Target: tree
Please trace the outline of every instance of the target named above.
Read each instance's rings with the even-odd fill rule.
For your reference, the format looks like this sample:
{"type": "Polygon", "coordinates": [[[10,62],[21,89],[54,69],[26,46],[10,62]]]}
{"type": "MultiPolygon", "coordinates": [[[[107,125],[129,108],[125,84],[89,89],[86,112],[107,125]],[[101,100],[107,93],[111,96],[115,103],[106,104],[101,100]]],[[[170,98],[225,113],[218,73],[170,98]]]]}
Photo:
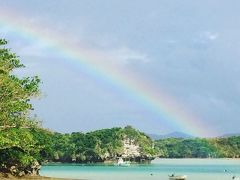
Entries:
{"type": "Polygon", "coordinates": [[[8,170],[10,166],[17,164],[20,169],[30,164],[35,158],[30,154],[34,154],[38,149],[33,147],[36,143],[32,134],[31,130],[37,127],[37,123],[34,119],[30,117],[29,113],[33,108],[30,99],[35,96],[39,95],[39,86],[40,80],[37,76],[31,77],[20,78],[13,74],[13,71],[18,68],[22,68],[25,66],[20,63],[19,57],[9,49],[5,47],[7,43],[7,41],[3,39],[0,39],[0,151],[1,155],[0,162],[0,171],[8,170]]]}

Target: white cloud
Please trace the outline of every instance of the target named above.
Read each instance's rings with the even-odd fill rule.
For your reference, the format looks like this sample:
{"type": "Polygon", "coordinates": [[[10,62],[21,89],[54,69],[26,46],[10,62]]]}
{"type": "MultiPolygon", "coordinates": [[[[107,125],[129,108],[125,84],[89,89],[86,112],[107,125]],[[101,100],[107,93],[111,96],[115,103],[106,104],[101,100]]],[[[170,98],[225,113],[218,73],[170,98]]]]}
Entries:
{"type": "Polygon", "coordinates": [[[47,52],[47,50],[46,45],[43,44],[39,42],[34,42],[36,43],[32,43],[28,45],[24,45],[20,46],[17,47],[18,55],[22,57],[26,56],[30,57],[28,56],[35,57],[44,57],[49,56],[49,52],[47,52]]]}
{"type": "Polygon", "coordinates": [[[207,31],[203,33],[203,38],[211,41],[216,40],[219,36],[219,34],[220,33],[207,31]]]}
{"type": "Polygon", "coordinates": [[[115,62],[117,59],[118,63],[120,63],[127,64],[135,62],[146,63],[148,63],[150,60],[147,55],[147,54],[136,51],[131,49],[127,47],[120,47],[122,48],[117,48],[109,51],[107,52],[110,56],[111,55],[112,58],[115,62]]]}
{"type": "Polygon", "coordinates": [[[195,45],[195,47],[207,47],[209,43],[210,43],[217,40],[219,38],[219,34],[218,32],[204,31],[200,31],[202,32],[198,32],[198,34],[196,34],[192,41],[193,45],[195,45]]]}

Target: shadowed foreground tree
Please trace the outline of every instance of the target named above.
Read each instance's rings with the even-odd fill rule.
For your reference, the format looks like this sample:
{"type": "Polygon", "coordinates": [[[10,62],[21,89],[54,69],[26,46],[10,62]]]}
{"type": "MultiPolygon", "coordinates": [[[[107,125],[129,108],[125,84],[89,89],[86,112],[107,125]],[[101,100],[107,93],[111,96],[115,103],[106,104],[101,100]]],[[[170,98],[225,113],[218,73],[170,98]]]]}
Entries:
{"type": "Polygon", "coordinates": [[[37,153],[38,149],[35,145],[36,143],[34,137],[32,133],[38,126],[36,121],[30,117],[29,113],[32,109],[32,105],[30,102],[30,98],[39,95],[39,85],[40,81],[37,76],[33,77],[20,78],[13,74],[13,71],[18,68],[23,68],[24,66],[19,60],[15,53],[12,53],[10,49],[6,48],[7,41],[0,38],[0,172],[11,173],[17,175],[20,173],[23,174],[28,172],[24,171],[35,161],[33,155],[37,153]]]}

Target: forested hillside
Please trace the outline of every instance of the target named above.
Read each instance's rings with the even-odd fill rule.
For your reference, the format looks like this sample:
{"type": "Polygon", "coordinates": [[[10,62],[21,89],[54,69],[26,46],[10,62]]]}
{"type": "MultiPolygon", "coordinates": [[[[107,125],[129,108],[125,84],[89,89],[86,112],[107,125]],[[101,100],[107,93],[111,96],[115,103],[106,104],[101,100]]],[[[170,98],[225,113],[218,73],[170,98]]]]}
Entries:
{"type": "Polygon", "coordinates": [[[143,133],[129,126],[122,128],[118,128],[104,129],[86,133],[76,132],[69,134],[54,133],[43,130],[34,135],[39,141],[39,147],[44,147],[40,152],[39,160],[43,161],[64,162],[102,162],[110,160],[114,161],[119,157],[126,157],[127,160],[131,160],[137,162],[145,161],[154,159],[155,157],[170,158],[240,158],[240,136],[236,137],[220,138],[192,138],[188,139],[174,138],[170,138],[153,141],[143,133]],[[137,146],[138,152],[131,154],[131,150],[126,153],[124,141],[125,139],[133,140],[131,143],[137,146]]]}
{"type": "Polygon", "coordinates": [[[155,141],[155,148],[159,153],[159,157],[170,158],[239,158],[240,156],[240,136],[232,136],[234,137],[222,138],[215,138],[203,139],[199,138],[189,139],[185,139],[173,138],[163,139],[155,141]]]}
{"type": "Polygon", "coordinates": [[[39,157],[41,161],[66,162],[97,162],[112,161],[117,160],[118,157],[123,157],[126,159],[137,162],[151,160],[157,155],[156,151],[153,147],[153,141],[143,133],[136,130],[129,126],[123,128],[118,128],[104,129],[91,132],[87,133],[75,132],[68,134],[53,133],[45,131],[42,131],[35,134],[35,137],[39,139],[39,146],[44,146],[40,153],[39,157]],[[134,147],[136,147],[137,152],[133,153],[126,151],[125,144],[126,141],[134,147]]]}

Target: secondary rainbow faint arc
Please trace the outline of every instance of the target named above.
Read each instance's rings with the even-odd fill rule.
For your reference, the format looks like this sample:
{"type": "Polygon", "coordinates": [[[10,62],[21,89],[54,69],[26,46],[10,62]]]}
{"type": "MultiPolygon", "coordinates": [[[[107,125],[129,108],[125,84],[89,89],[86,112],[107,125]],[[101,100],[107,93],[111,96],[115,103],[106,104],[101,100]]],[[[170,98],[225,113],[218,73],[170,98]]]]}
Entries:
{"type": "Polygon", "coordinates": [[[198,136],[206,136],[216,133],[212,130],[209,130],[203,122],[186,110],[182,109],[181,105],[176,103],[173,98],[167,95],[163,92],[138,78],[131,73],[126,71],[118,66],[112,61],[107,60],[114,58],[106,55],[100,51],[85,48],[84,45],[75,45],[70,43],[66,43],[64,37],[49,29],[47,33],[44,32],[44,27],[37,25],[32,25],[26,22],[19,13],[13,13],[9,11],[0,11],[0,26],[6,27],[12,30],[17,35],[23,36],[32,41],[40,41],[52,48],[51,50],[59,52],[77,65],[81,70],[97,79],[109,84],[121,90],[128,96],[139,102],[149,110],[157,114],[160,118],[164,119],[168,126],[171,126],[181,131],[198,136]]]}

